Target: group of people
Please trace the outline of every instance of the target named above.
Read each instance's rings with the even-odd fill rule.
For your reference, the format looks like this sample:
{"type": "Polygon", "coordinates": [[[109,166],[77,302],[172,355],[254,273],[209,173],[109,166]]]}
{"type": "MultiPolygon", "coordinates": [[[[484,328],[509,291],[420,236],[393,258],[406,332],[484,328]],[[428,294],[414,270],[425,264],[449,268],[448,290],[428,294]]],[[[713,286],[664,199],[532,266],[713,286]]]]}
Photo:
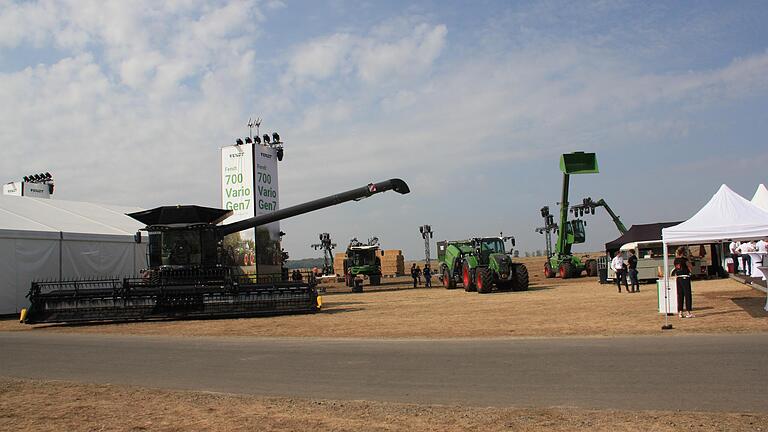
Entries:
{"type": "Polygon", "coordinates": [[[768,243],[765,239],[761,239],[756,242],[753,240],[741,242],[739,241],[731,241],[729,245],[730,255],[733,262],[733,273],[739,273],[739,260],[742,264],[744,274],[749,274],[752,265],[750,253],[768,253],[768,243]]]}
{"type": "MultiPolygon", "coordinates": [[[[672,275],[677,276],[676,280],[677,296],[677,304],[678,316],[681,318],[693,318],[692,309],[692,294],[691,277],[693,270],[693,266],[687,255],[687,249],[682,246],[676,249],[673,265],[672,275]]],[[[629,249],[629,256],[625,261],[619,250],[616,252],[611,262],[611,267],[616,273],[616,282],[619,294],[621,292],[621,285],[624,285],[626,292],[639,292],[639,287],[637,265],[637,258],[634,249],[629,249]],[[633,287],[629,287],[627,281],[628,274],[633,287]]]]}
{"type": "Polygon", "coordinates": [[[634,249],[629,249],[629,256],[626,261],[626,263],[620,251],[616,251],[615,255],[611,262],[611,267],[616,274],[616,282],[619,294],[622,292],[621,285],[623,284],[627,293],[639,292],[640,288],[638,279],[637,262],[638,261],[634,249]],[[631,289],[628,285],[627,277],[628,275],[632,285],[631,289]]]}
{"type": "Polygon", "coordinates": [[[423,272],[415,262],[410,269],[411,275],[413,279],[413,287],[415,288],[421,284],[421,277],[423,273],[425,283],[425,287],[431,287],[431,279],[432,275],[430,266],[429,264],[425,264],[423,272]]]}

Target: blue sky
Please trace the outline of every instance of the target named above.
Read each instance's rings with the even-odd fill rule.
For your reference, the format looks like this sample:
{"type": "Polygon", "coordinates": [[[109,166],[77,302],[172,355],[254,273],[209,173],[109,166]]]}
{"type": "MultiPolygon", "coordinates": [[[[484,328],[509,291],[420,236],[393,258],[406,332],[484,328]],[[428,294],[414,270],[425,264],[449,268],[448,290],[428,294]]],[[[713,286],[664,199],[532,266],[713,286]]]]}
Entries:
{"type": "MultiPolygon", "coordinates": [[[[286,143],[286,156],[280,167],[281,203],[285,206],[392,177],[403,177],[414,191],[406,197],[388,194],[283,222],[284,246],[294,258],[316,255],[309,245],[325,230],[341,245],[352,237],[379,236],[385,248],[401,248],[412,258],[424,253],[418,226],[429,222],[441,240],[502,232],[516,236],[521,250],[543,249],[543,238],[532,230],[541,223],[538,208],[558,202],[562,178],[558,170],[559,153],[581,150],[597,152],[602,173],[572,178],[572,202],[587,196],[606,199],[627,225],[691,217],[724,182],[749,199],[759,183],[767,183],[768,71],[768,6],[763,2],[658,2],[462,2],[240,1],[230,2],[168,1],[0,1],[0,171],[7,182],[32,172],[51,171],[57,180],[57,198],[151,207],[179,203],[219,206],[218,148],[246,135],[249,116],[263,117],[263,131],[278,131],[286,143]]],[[[604,211],[588,218],[588,241],[581,250],[595,250],[618,235],[604,211]]]]}

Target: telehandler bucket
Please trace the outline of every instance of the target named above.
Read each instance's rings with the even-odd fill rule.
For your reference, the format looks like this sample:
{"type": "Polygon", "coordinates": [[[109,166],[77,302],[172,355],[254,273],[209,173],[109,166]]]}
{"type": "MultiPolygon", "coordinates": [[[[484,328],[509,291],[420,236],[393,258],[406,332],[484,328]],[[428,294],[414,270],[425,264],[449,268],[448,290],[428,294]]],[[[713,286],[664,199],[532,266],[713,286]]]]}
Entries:
{"type": "Polygon", "coordinates": [[[566,174],[590,174],[599,173],[597,161],[595,153],[573,152],[575,153],[570,153],[561,155],[560,166],[561,171],[566,174]]]}

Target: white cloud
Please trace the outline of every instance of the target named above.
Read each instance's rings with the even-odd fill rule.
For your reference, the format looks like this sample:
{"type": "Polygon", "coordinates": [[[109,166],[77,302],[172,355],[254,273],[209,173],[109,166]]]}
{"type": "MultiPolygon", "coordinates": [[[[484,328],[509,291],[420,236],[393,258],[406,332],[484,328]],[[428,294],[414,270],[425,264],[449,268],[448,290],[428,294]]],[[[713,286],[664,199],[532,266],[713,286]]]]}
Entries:
{"type": "Polygon", "coordinates": [[[355,36],[345,33],[339,33],[315,39],[296,47],[288,62],[288,67],[284,84],[289,85],[314,80],[323,80],[331,77],[348,76],[354,72],[364,82],[373,83],[388,80],[392,81],[420,75],[429,69],[441,53],[445,45],[447,30],[445,24],[429,25],[421,23],[413,26],[402,33],[386,32],[377,31],[367,36],[355,36]]]}

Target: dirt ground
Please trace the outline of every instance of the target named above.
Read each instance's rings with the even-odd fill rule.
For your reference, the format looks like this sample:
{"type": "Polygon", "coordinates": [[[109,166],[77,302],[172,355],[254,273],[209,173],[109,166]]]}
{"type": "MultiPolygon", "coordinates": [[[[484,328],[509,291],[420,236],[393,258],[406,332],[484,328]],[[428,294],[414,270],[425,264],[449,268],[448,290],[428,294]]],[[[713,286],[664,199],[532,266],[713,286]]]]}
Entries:
{"type": "MultiPolygon", "coordinates": [[[[675,328],[664,333],[660,329],[666,318],[657,313],[656,285],[641,285],[641,293],[617,293],[615,285],[601,285],[593,278],[564,280],[543,278],[540,271],[542,259],[527,259],[532,282],[530,291],[481,295],[439,287],[413,289],[409,278],[385,279],[383,286],[354,295],[342,283],[324,285],[323,310],[316,314],[242,319],[171,321],[85,325],[20,325],[16,319],[0,321],[0,331],[29,331],[194,336],[435,338],[529,336],[668,334],[768,331],[768,313],[764,310],[766,294],[730,279],[693,282],[695,319],[668,318],[675,328]]],[[[768,431],[768,414],[593,410],[564,407],[516,407],[482,408],[458,406],[418,405],[363,401],[340,401],[261,397],[198,392],[167,391],[132,387],[0,378],[0,430],[73,431],[113,430],[126,431],[224,431],[247,430],[386,431],[407,430],[430,431],[581,431],[676,431],[681,430],[768,431]]]]}
{"type": "Polygon", "coordinates": [[[433,405],[417,405],[362,401],[339,401],[286,398],[269,398],[202,392],[150,390],[136,387],[48,382],[0,378],[0,430],[39,431],[228,431],[251,430],[290,431],[458,431],[676,431],[768,431],[768,414],[643,411],[585,410],[565,407],[549,408],[481,408],[433,405]]]}
{"type": "MultiPolygon", "coordinates": [[[[410,278],[384,279],[382,285],[376,288],[365,286],[363,293],[354,294],[340,283],[321,285],[328,291],[323,296],[323,310],[316,314],[237,319],[147,322],[69,326],[65,325],[20,325],[17,320],[0,320],[0,331],[42,331],[152,335],[294,337],[452,338],[461,337],[633,335],[638,334],[659,334],[666,318],[658,313],[656,285],[642,285],[639,293],[618,293],[614,285],[600,285],[595,278],[561,279],[546,279],[536,270],[542,266],[541,259],[527,259],[531,272],[531,289],[525,292],[502,292],[483,295],[442,288],[435,278],[435,289],[413,288],[410,278]]],[[[693,281],[695,319],[681,319],[675,316],[668,318],[675,328],[670,333],[768,332],[768,313],[764,310],[767,294],[730,279],[693,281]]]]}

